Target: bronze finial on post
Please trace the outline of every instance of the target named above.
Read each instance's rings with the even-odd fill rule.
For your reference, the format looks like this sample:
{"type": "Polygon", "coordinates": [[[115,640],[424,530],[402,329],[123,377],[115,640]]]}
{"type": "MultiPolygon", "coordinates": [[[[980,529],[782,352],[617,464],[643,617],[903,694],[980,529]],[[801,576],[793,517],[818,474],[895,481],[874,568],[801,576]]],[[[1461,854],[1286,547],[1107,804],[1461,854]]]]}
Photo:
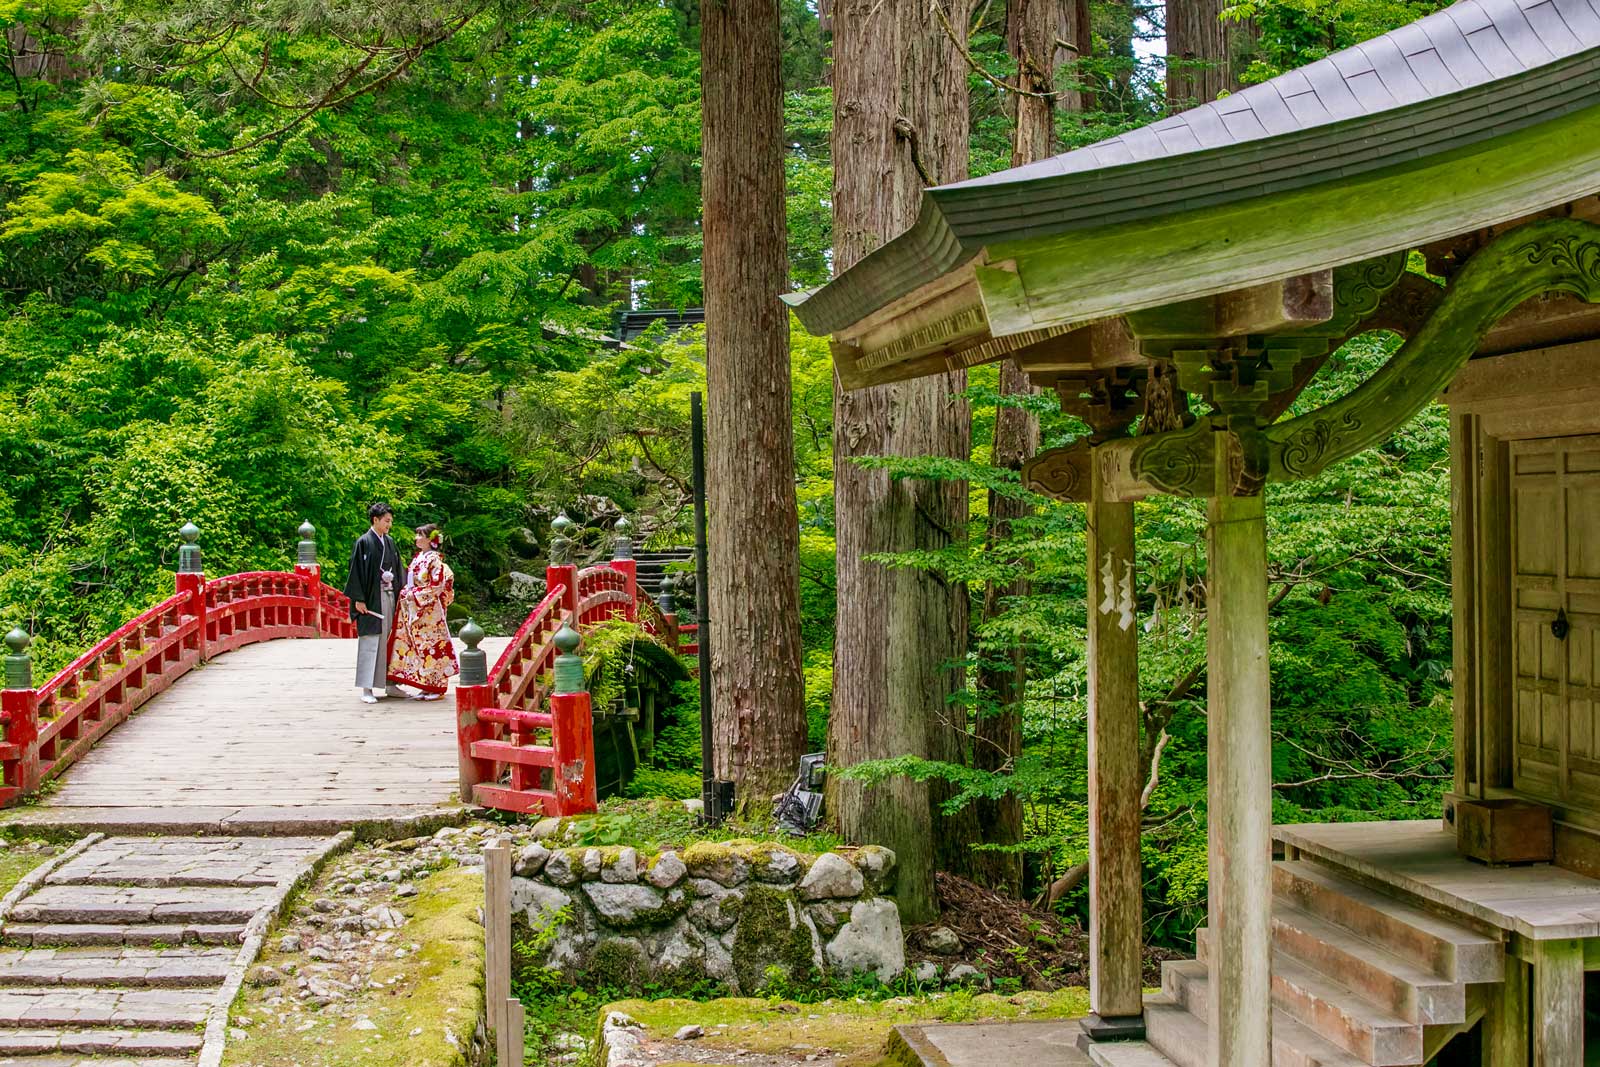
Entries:
{"type": "Polygon", "coordinates": [[[183,543],[179,548],[177,574],[203,574],[201,550],[197,543],[201,531],[191,522],[187,522],[179,529],[179,535],[183,543]]]}
{"type": "Polygon", "coordinates": [[[612,559],[618,561],[633,560],[633,544],[631,538],[632,525],[624,515],[618,519],[613,528],[614,533],[612,559]]]}
{"type": "Polygon", "coordinates": [[[577,654],[581,644],[581,635],[566,622],[553,636],[552,641],[559,653],[555,660],[553,686],[553,692],[558,695],[566,695],[585,691],[582,657],[577,654]]]}
{"type": "Polygon", "coordinates": [[[14,628],[5,635],[4,642],[10,653],[5,657],[4,675],[5,683],[4,688],[10,690],[29,690],[33,689],[32,672],[32,662],[29,651],[32,641],[31,635],[20,628],[14,628]]]}
{"type": "Polygon", "coordinates": [[[485,636],[485,631],[470,617],[458,635],[466,647],[460,655],[460,675],[458,684],[470,686],[487,684],[487,654],[478,647],[485,636]]]}
{"type": "Polygon", "coordinates": [[[315,539],[316,529],[309,521],[305,521],[298,527],[299,540],[297,544],[297,565],[308,567],[317,564],[317,548],[315,539]]]}
{"type": "Polygon", "coordinates": [[[550,546],[550,560],[553,565],[564,566],[572,563],[572,551],[573,547],[572,532],[576,525],[563,509],[551,523],[552,540],[550,546]]]}

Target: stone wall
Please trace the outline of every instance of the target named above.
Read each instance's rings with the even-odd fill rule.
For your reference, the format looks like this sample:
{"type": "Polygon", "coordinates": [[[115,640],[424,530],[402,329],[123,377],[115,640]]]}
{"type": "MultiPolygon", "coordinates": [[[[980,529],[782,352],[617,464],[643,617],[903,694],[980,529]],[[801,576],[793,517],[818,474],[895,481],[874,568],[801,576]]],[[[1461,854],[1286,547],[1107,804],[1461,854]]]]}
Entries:
{"type": "Polygon", "coordinates": [[[895,858],[890,850],[872,846],[810,856],[766,842],[697,843],[685,849],[646,854],[629,847],[583,847],[552,849],[538,841],[523,848],[515,860],[511,905],[519,965],[550,969],[614,989],[638,989],[647,985],[688,987],[707,977],[744,996],[762,990],[776,975],[791,983],[870,972],[887,982],[905,970],[904,938],[892,893],[895,858]]]}

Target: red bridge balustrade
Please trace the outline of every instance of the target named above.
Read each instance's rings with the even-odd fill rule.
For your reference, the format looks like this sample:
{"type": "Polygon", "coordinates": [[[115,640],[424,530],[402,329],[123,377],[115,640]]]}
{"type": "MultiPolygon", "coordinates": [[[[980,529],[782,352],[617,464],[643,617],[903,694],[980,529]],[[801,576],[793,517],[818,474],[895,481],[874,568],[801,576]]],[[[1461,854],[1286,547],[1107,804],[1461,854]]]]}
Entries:
{"type": "Polygon", "coordinates": [[[30,635],[17,628],[6,635],[5,688],[0,694],[0,717],[5,739],[0,744],[0,804],[10,804],[61,773],[110,730],[198,664],[244,645],[282,637],[355,637],[344,594],[323,586],[315,553],[314,530],[308,522],[299,528],[298,562],[293,572],[247,572],[208,581],[202,570],[197,527],[184,525],[174,594],[113,631],[38,688],[33,685],[30,635]]]}
{"type": "Polygon", "coordinates": [[[507,811],[562,816],[595,811],[597,803],[592,710],[578,653],[583,631],[614,617],[634,621],[681,655],[676,615],[639,590],[626,518],[616,524],[612,561],[579,570],[565,560],[571,550],[572,521],[562,514],[553,524],[552,563],[546,570],[546,596],[530,613],[491,669],[478,645],[486,635],[471,619],[460,635],[465,644],[456,694],[461,795],[464,801],[507,811]]]}

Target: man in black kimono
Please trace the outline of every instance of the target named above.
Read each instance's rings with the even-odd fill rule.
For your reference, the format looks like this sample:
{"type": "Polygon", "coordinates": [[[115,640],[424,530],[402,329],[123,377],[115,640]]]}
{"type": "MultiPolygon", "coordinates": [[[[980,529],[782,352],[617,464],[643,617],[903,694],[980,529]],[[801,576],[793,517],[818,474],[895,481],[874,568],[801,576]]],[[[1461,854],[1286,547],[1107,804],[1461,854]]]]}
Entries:
{"type": "Polygon", "coordinates": [[[397,547],[388,534],[394,518],[387,504],[375,503],[367,510],[372,527],[357,539],[353,547],[345,592],[351,602],[351,616],[357,627],[358,641],[356,686],[361,689],[363,703],[374,703],[378,698],[374,691],[382,688],[387,696],[404,696],[404,692],[387,683],[387,646],[395,611],[396,598],[405,581],[405,574],[397,547]]]}

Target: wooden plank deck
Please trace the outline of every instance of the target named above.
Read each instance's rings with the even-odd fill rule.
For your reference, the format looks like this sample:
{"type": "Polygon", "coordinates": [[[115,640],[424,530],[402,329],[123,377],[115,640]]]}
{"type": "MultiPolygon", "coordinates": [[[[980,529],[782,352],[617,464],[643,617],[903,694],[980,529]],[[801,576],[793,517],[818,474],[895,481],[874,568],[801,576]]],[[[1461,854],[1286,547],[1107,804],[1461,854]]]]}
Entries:
{"type": "Polygon", "coordinates": [[[1287,825],[1274,827],[1274,839],[1300,850],[1305,855],[1345,869],[1369,881],[1395,887],[1412,896],[1489,925],[1539,941],[1600,936],[1600,881],[1548,864],[1491,869],[1457,854],[1454,835],[1438,820],[1287,825]]]}
{"type": "MultiPolygon", "coordinates": [[[[368,706],[354,687],[355,640],[270,640],[223,655],[180,679],[65,772],[61,786],[38,802],[41,809],[350,808],[435,808],[454,799],[457,787],[454,695],[434,703],[390,698],[368,706]]],[[[488,639],[482,645],[493,663],[507,639],[488,639]]]]}

